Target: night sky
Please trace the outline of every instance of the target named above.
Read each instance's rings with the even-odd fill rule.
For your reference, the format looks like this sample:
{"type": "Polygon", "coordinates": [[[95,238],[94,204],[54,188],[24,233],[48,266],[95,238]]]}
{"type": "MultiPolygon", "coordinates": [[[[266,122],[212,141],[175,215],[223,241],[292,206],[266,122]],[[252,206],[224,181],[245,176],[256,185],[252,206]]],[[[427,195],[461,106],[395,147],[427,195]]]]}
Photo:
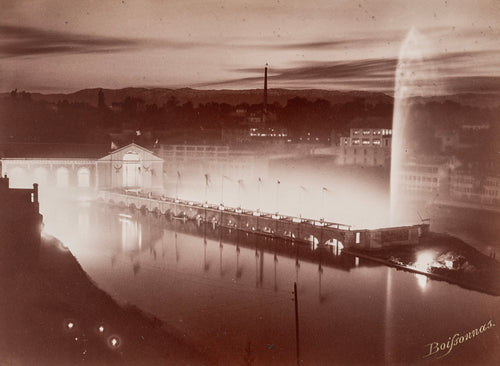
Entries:
{"type": "MultiPolygon", "coordinates": [[[[414,28],[422,38],[415,45],[422,60],[421,75],[438,75],[447,92],[500,92],[500,0],[461,1],[415,0],[387,1],[317,0],[312,1],[228,0],[180,1],[126,0],[62,0],[2,0],[0,7],[0,92],[14,89],[47,92],[69,92],[90,87],[120,88],[129,86],[216,89],[262,88],[263,65],[269,62],[270,88],[317,88],[333,90],[368,90],[392,93],[400,48],[408,32],[414,28]]],[[[426,95],[428,87],[423,87],[421,93],[426,95]]]]}

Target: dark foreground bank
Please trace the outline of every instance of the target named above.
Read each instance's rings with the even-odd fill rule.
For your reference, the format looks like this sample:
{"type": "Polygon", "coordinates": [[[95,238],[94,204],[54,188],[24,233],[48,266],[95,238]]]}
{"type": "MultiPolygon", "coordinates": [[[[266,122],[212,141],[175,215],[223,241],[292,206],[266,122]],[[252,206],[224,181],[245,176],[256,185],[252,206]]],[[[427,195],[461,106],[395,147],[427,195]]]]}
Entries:
{"type": "Polygon", "coordinates": [[[43,238],[38,259],[35,263],[20,265],[11,258],[0,263],[0,365],[157,365],[208,365],[214,363],[184,340],[182,334],[176,335],[159,320],[148,316],[136,308],[120,306],[107,294],[95,286],[69,251],[54,238],[43,238]]]}

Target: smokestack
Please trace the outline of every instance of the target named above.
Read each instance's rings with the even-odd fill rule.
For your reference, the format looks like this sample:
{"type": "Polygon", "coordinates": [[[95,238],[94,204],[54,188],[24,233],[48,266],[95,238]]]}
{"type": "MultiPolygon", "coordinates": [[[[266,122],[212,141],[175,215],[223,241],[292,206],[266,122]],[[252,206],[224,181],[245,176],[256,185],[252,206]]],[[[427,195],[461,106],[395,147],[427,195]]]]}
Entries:
{"type": "Polygon", "coordinates": [[[265,72],[264,89],[264,98],[263,115],[263,122],[266,122],[267,108],[267,77],[268,65],[266,62],[265,68],[265,72]]]}

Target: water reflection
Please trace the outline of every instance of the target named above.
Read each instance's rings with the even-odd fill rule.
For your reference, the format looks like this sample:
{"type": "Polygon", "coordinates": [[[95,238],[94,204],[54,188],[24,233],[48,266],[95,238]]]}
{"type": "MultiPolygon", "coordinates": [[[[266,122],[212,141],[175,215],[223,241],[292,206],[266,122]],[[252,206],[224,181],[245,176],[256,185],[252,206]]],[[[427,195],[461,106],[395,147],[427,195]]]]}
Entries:
{"type": "Polygon", "coordinates": [[[418,284],[422,291],[425,291],[427,286],[428,281],[428,277],[424,275],[420,274],[415,274],[415,276],[417,279],[418,284]]]}
{"type": "MultiPolygon", "coordinates": [[[[133,304],[151,313],[181,331],[195,343],[220,359],[222,364],[242,364],[249,339],[255,352],[255,364],[286,365],[295,363],[294,305],[290,300],[293,282],[297,282],[300,299],[301,337],[301,354],[308,364],[409,364],[419,362],[425,353],[424,345],[463,329],[472,329],[490,319],[500,319],[500,304],[497,298],[465,290],[443,282],[426,280],[425,287],[415,275],[337,253],[333,246],[313,248],[226,230],[219,230],[192,222],[169,221],[165,218],[102,206],[82,207],[74,211],[70,207],[44,213],[47,225],[57,237],[64,236],[64,242],[77,257],[82,266],[99,286],[119,300],[133,304]]],[[[484,346],[469,342],[467,351],[484,360],[484,346]]],[[[461,361],[451,354],[450,361],[461,361]]],[[[483,337],[485,344],[491,344],[489,338],[483,337]]],[[[457,347],[456,354],[463,357],[457,347]]]]}

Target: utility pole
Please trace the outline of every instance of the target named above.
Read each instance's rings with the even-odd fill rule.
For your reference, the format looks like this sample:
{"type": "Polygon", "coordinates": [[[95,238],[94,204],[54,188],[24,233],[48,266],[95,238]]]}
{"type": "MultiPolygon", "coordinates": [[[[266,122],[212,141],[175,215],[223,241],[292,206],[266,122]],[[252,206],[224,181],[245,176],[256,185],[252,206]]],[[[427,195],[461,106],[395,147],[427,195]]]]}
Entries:
{"type": "Polygon", "coordinates": [[[297,366],[300,366],[300,361],[299,332],[298,310],[298,299],[297,288],[297,284],[298,283],[294,282],[294,292],[295,312],[296,333],[296,350],[297,366]]]}

